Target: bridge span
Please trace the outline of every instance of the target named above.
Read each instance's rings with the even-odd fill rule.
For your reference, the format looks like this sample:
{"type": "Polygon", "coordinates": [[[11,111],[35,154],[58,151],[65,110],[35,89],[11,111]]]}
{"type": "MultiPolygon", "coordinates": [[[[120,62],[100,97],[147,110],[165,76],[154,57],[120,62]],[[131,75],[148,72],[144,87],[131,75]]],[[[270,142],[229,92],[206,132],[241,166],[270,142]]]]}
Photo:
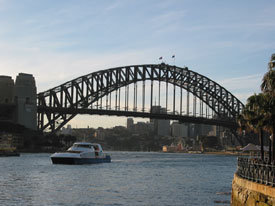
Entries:
{"type": "Polygon", "coordinates": [[[234,129],[237,127],[236,117],[240,114],[244,106],[235,96],[220,85],[207,77],[188,69],[187,67],[182,68],[161,63],[163,64],[138,65],[126,66],[108,69],[95,72],[74,79],[63,84],[38,94],[38,130],[55,132],[61,128],[78,114],[90,114],[127,116],[177,120],[181,122],[201,123],[205,124],[218,125],[234,129]],[[155,107],[162,108],[157,112],[153,111],[155,107]]]}

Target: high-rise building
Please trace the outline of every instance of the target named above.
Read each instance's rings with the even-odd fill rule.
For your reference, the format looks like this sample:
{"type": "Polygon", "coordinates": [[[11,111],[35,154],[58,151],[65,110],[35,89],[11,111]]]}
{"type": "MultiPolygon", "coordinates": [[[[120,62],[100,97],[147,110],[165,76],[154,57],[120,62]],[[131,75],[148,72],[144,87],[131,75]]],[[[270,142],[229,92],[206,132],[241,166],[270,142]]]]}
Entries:
{"type": "MultiPolygon", "coordinates": [[[[170,135],[170,120],[156,119],[149,119],[151,120],[149,121],[154,123],[154,133],[159,136],[165,136],[170,135]]],[[[161,108],[160,106],[152,106],[151,111],[153,112],[151,113],[165,114],[167,113],[165,108],[161,108]]]]}
{"type": "Polygon", "coordinates": [[[134,122],[133,118],[127,118],[127,129],[129,130],[133,130],[134,126],[134,122]]]}
{"type": "Polygon", "coordinates": [[[218,136],[218,133],[217,126],[215,125],[210,126],[213,128],[208,132],[208,136],[218,136]]]}
{"type": "Polygon", "coordinates": [[[140,134],[147,134],[148,132],[148,125],[144,122],[136,122],[138,123],[134,125],[135,131],[135,133],[140,134]]]}
{"type": "Polygon", "coordinates": [[[185,124],[181,124],[178,122],[173,122],[171,125],[171,132],[173,137],[187,137],[188,135],[188,126],[185,124]]]}
{"type": "Polygon", "coordinates": [[[68,124],[67,127],[63,127],[60,133],[64,135],[72,135],[72,128],[70,124],[68,124]]]}

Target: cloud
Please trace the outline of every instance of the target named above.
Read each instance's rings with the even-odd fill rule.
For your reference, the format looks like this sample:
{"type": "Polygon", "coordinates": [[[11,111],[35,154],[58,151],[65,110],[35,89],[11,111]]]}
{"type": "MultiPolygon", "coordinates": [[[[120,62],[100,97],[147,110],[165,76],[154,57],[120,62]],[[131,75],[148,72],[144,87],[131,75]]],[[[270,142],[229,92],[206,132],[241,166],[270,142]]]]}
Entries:
{"type": "Polygon", "coordinates": [[[104,12],[106,12],[106,13],[117,9],[121,7],[123,4],[123,2],[121,1],[117,1],[113,2],[106,7],[104,8],[104,12]]]}
{"type": "Polygon", "coordinates": [[[227,31],[227,30],[232,32],[232,31],[236,32],[241,31],[257,31],[265,29],[266,30],[274,30],[275,23],[272,21],[263,21],[265,22],[253,23],[238,23],[222,24],[218,24],[198,25],[192,25],[184,28],[184,30],[189,31],[195,32],[212,31],[220,31],[224,32],[227,31]]]}
{"type": "Polygon", "coordinates": [[[38,91],[41,92],[83,75],[88,74],[100,70],[116,67],[129,65],[153,63],[158,63],[157,56],[153,54],[156,53],[156,49],[138,50],[133,50],[114,53],[88,54],[64,53],[50,52],[40,51],[39,48],[22,48],[17,51],[22,55],[14,56],[8,53],[0,58],[0,74],[9,75],[15,77],[20,72],[30,73],[35,75],[38,91]]]}
{"type": "Polygon", "coordinates": [[[256,74],[252,75],[246,76],[232,78],[220,80],[218,82],[223,86],[226,88],[233,89],[231,90],[240,89],[248,89],[253,88],[257,90],[258,89],[261,82],[261,80],[263,76],[263,74],[256,74]]]}
{"type": "Polygon", "coordinates": [[[154,32],[158,33],[159,34],[166,33],[170,33],[175,31],[180,30],[181,25],[183,17],[185,16],[185,12],[184,10],[168,11],[170,10],[166,11],[166,12],[156,16],[151,19],[147,24],[149,28],[153,28],[154,32]]]}
{"type": "Polygon", "coordinates": [[[41,92],[83,75],[99,70],[128,65],[159,63],[158,56],[166,57],[167,63],[172,63],[171,54],[177,54],[176,64],[181,66],[188,65],[190,69],[206,75],[216,80],[218,75],[227,76],[249,74],[251,75],[226,79],[222,79],[218,82],[244,102],[248,96],[260,91],[259,87],[262,79],[260,62],[267,61],[264,56],[274,49],[274,31],[275,26],[274,19],[274,6],[252,2],[248,7],[246,3],[238,5],[230,3],[225,8],[223,4],[216,4],[210,7],[204,2],[199,4],[206,7],[202,10],[198,10],[198,3],[178,1],[143,1],[135,2],[121,1],[103,2],[86,1],[82,2],[66,1],[57,2],[53,4],[46,2],[26,1],[17,3],[7,0],[0,0],[0,11],[6,10],[0,14],[2,21],[0,19],[0,74],[15,77],[19,72],[32,73],[36,79],[38,91],[41,92]]]}
{"type": "Polygon", "coordinates": [[[238,98],[244,103],[245,103],[247,98],[255,93],[259,93],[260,91],[260,86],[263,75],[264,74],[253,74],[255,75],[251,75],[233,78],[225,79],[217,81],[218,83],[229,91],[238,98]]]}

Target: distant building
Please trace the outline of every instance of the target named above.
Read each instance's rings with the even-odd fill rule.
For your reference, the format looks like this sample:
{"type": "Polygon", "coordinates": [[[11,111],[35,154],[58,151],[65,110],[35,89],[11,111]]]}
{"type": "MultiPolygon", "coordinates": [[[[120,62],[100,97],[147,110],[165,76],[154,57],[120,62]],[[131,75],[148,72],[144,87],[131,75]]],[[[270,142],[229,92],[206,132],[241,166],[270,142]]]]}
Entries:
{"type": "Polygon", "coordinates": [[[221,145],[224,146],[231,146],[235,144],[234,138],[231,132],[229,131],[231,130],[225,129],[221,132],[221,138],[220,136],[221,141],[221,145]]]}
{"type": "Polygon", "coordinates": [[[66,129],[66,127],[64,127],[62,128],[60,134],[67,135],[72,135],[72,128],[70,124],[68,124],[66,129]]]}
{"type": "Polygon", "coordinates": [[[135,133],[140,134],[147,134],[148,132],[148,125],[144,122],[136,122],[138,123],[134,125],[135,131],[135,133]]]}
{"type": "Polygon", "coordinates": [[[209,131],[207,135],[210,136],[218,136],[218,133],[217,126],[213,125],[211,130],[209,131]]]}
{"type": "Polygon", "coordinates": [[[96,130],[94,128],[90,128],[89,127],[85,128],[73,128],[72,127],[71,132],[72,130],[71,135],[77,138],[75,139],[78,141],[85,141],[83,142],[89,141],[87,142],[92,141],[93,138],[94,140],[96,130]]]}
{"type": "Polygon", "coordinates": [[[195,138],[196,137],[195,124],[191,123],[188,123],[188,138],[195,138]]]}
{"type": "Polygon", "coordinates": [[[184,124],[180,124],[179,122],[173,122],[171,125],[171,132],[173,137],[187,137],[188,135],[188,126],[184,124]]]}
{"type": "Polygon", "coordinates": [[[152,122],[146,122],[148,129],[149,132],[154,132],[154,123],[152,122]]]}
{"type": "MultiPolygon", "coordinates": [[[[154,133],[159,136],[165,136],[170,135],[170,120],[156,119],[150,119],[150,123],[151,121],[154,125],[154,133]]],[[[160,106],[152,106],[151,111],[153,113],[163,114],[167,114],[167,112],[165,108],[161,108],[160,106]]]]}
{"type": "Polygon", "coordinates": [[[105,138],[105,130],[101,127],[100,127],[97,129],[96,130],[94,134],[94,138],[98,139],[99,140],[104,140],[105,138]]]}
{"type": "Polygon", "coordinates": [[[166,145],[163,146],[162,149],[163,152],[182,152],[186,151],[186,148],[184,148],[183,143],[183,141],[181,140],[179,141],[175,144],[171,144],[170,146],[166,145]]]}
{"type": "Polygon", "coordinates": [[[134,126],[134,122],[133,118],[127,118],[127,129],[131,131],[133,130],[134,126]]]}
{"type": "Polygon", "coordinates": [[[0,152],[15,152],[17,148],[22,147],[23,145],[23,138],[21,136],[17,136],[12,134],[6,133],[1,133],[0,131],[0,152]]]}
{"type": "Polygon", "coordinates": [[[192,124],[191,129],[191,133],[192,137],[203,136],[205,136],[209,134],[209,133],[214,134],[216,134],[211,136],[216,136],[217,130],[216,126],[203,124],[192,124]]]}
{"type": "Polygon", "coordinates": [[[200,135],[207,135],[213,128],[213,126],[211,125],[202,124],[201,126],[201,130],[202,134],[200,135]]]}

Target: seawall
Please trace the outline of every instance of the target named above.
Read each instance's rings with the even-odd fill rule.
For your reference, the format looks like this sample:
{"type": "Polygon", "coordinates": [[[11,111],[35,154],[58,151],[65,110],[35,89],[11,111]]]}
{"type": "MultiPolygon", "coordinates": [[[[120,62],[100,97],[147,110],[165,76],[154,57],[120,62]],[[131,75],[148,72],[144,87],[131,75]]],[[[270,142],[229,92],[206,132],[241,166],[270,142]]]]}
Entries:
{"type": "Polygon", "coordinates": [[[231,202],[231,206],[275,206],[275,188],[261,184],[257,183],[241,178],[237,175],[235,173],[232,183],[232,191],[231,202]]]}

